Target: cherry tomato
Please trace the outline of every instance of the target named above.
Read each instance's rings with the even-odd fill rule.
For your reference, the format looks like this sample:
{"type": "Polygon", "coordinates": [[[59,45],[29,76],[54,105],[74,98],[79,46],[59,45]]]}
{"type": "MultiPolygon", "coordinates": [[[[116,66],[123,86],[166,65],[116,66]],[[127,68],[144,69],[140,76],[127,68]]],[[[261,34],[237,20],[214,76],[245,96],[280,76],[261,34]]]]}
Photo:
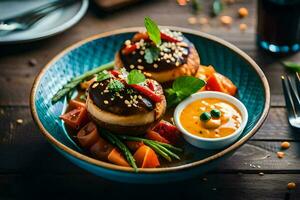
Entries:
{"type": "Polygon", "coordinates": [[[60,117],[66,124],[74,129],[78,129],[87,123],[88,121],[87,109],[84,107],[78,107],[60,116],[60,117]]]}

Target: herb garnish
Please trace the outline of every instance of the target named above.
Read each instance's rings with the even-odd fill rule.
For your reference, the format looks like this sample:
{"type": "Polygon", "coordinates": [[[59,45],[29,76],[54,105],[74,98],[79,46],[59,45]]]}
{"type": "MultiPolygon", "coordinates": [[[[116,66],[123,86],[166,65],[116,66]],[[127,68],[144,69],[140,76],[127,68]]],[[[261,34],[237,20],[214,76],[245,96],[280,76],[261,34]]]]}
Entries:
{"type": "Polygon", "coordinates": [[[102,81],[107,79],[111,77],[111,75],[105,70],[103,71],[98,74],[97,75],[97,79],[96,77],[97,81],[102,81]]]}
{"type": "Polygon", "coordinates": [[[76,88],[81,82],[85,80],[91,76],[104,70],[111,69],[114,67],[114,62],[110,62],[110,63],[105,64],[91,70],[86,72],[83,74],[72,79],[60,89],[58,91],[52,98],[52,104],[56,103],[58,101],[63,97],[76,88]]]}
{"type": "Polygon", "coordinates": [[[159,58],[160,49],[156,47],[150,47],[145,50],[144,58],[148,64],[152,64],[153,62],[159,58]]]}
{"type": "Polygon", "coordinates": [[[131,70],[127,77],[127,80],[128,84],[137,84],[145,81],[146,79],[143,73],[142,74],[139,70],[133,69],[135,70],[131,70]]]}
{"type": "Polygon", "coordinates": [[[124,84],[118,80],[111,80],[108,85],[108,89],[113,92],[117,92],[121,91],[124,87],[124,84]]]}
{"type": "Polygon", "coordinates": [[[157,45],[155,46],[159,46],[161,43],[160,31],[157,24],[149,17],[145,17],[144,22],[144,24],[145,26],[150,39],[157,45]]]}
{"type": "Polygon", "coordinates": [[[166,89],[167,106],[170,107],[172,107],[176,105],[192,94],[196,92],[202,88],[207,83],[201,79],[196,78],[191,76],[184,76],[177,78],[173,83],[172,88],[166,89]]]}
{"type": "Polygon", "coordinates": [[[224,9],[224,5],[222,1],[220,0],[214,0],[213,4],[212,5],[212,15],[214,16],[218,16],[224,9]]]}
{"type": "Polygon", "coordinates": [[[299,72],[300,72],[300,63],[297,63],[289,61],[286,61],[282,62],[284,66],[288,69],[292,71],[299,72]]]}

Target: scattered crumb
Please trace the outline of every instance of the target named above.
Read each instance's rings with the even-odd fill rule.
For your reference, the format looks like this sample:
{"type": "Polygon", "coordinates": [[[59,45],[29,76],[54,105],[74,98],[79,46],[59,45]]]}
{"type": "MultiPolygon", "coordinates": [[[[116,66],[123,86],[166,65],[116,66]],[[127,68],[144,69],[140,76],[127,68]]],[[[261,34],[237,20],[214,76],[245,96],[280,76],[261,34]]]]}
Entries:
{"type": "Polygon", "coordinates": [[[231,25],[233,21],[232,17],[228,16],[221,16],[220,19],[221,23],[225,25],[231,25]]]}
{"type": "Polygon", "coordinates": [[[28,60],[28,64],[33,67],[37,65],[37,60],[33,58],[32,58],[28,60]]]}
{"type": "Polygon", "coordinates": [[[239,7],[238,13],[239,17],[243,18],[247,16],[248,16],[249,13],[247,8],[243,7],[241,7],[240,9],[239,7]]]}
{"type": "Polygon", "coordinates": [[[199,20],[199,24],[202,25],[208,24],[208,19],[205,17],[200,17],[199,20]]]}
{"type": "Polygon", "coordinates": [[[188,23],[191,24],[196,24],[197,22],[197,18],[195,17],[189,17],[188,19],[188,23]]]}
{"type": "Polygon", "coordinates": [[[287,188],[290,190],[294,190],[296,188],[296,184],[293,182],[291,182],[287,184],[287,188]]]}
{"type": "Polygon", "coordinates": [[[279,158],[283,158],[285,155],[285,153],[283,152],[277,152],[277,157],[279,158]]]}
{"type": "Polygon", "coordinates": [[[281,148],[284,149],[288,149],[290,147],[290,143],[286,141],[285,141],[281,143],[281,148]]]}
{"type": "Polygon", "coordinates": [[[216,191],[218,189],[216,188],[212,188],[213,191],[216,191]]]}
{"type": "Polygon", "coordinates": [[[259,173],[260,176],[264,176],[264,173],[262,172],[259,173]]]}
{"type": "Polygon", "coordinates": [[[205,177],[201,180],[205,181],[209,180],[205,177]]]}
{"type": "Polygon", "coordinates": [[[22,124],[23,123],[23,119],[18,119],[15,121],[19,124],[22,124]]]}
{"type": "Polygon", "coordinates": [[[231,4],[235,3],[235,0],[225,0],[223,1],[227,4],[231,4]]]}
{"type": "Polygon", "coordinates": [[[242,22],[239,26],[239,28],[241,32],[245,32],[246,31],[248,27],[247,24],[243,23],[242,22]]]}

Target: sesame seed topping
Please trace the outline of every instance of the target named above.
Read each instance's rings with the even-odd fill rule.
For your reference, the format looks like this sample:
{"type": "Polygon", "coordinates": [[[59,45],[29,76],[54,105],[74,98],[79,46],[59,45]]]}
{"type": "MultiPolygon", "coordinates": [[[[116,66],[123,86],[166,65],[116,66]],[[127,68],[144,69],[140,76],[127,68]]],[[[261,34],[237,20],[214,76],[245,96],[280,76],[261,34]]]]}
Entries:
{"type": "Polygon", "coordinates": [[[109,102],[106,100],[104,100],[104,104],[108,104],[109,102]]]}
{"type": "Polygon", "coordinates": [[[136,67],[140,70],[143,70],[145,68],[143,66],[139,65],[136,67]]]}
{"type": "Polygon", "coordinates": [[[135,67],[135,66],[131,64],[130,67],[130,69],[134,69],[135,67]]]}
{"type": "Polygon", "coordinates": [[[96,83],[92,85],[92,88],[96,88],[99,84],[100,83],[96,83]]]}
{"type": "Polygon", "coordinates": [[[125,100],[124,103],[128,105],[131,103],[127,100],[125,100]]]}
{"type": "Polygon", "coordinates": [[[131,41],[130,40],[126,40],[125,42],[125,46],[126,44],[127,46],[131,44],[131,41]]]}
{"type": "Polygon", "coordinates": [[[142,59],[140,59],[136,60],[140,63],[142,62],[142,59]]]}
{"type": "Polygon", "coordinates": [[[158,64],[154,63],[153,66],[154,68],[158,68],[158,64]]]}
{"type": "Polygon", "coordinates": [[[144,51],[140,51],[140,55],[144,55],[144,51]]]}

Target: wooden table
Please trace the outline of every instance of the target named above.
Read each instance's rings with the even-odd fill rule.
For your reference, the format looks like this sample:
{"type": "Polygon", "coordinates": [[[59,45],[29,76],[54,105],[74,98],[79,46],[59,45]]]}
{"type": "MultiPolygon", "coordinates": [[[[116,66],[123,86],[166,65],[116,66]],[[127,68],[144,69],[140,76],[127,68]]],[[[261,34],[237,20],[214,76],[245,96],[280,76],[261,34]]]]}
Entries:
{"type": "MultiPolygon", "coordinates": [[[[179,7],[174,0],[167,1],[150,1],[106,15],[90,10],[84,18],[74,27],[58,36],[28,44],[0,46],[0,172],[0,199],[12,199],[65,197],[74,199],[81,196],[101,198],[106,196],[116,199],[161,197],[168,198],[183,198],[232,199],[300,199],[300,137],[299,130],[294,130],[288,125],[285,107],[280,81],[280,75],[285,73],[280,61],[284,59],[300,60],[300,53],[287,57],[275,57],[258,49],[255,43],[255,21],[256,17],[255,1],[245,0],[227,7],[223,14],[234,16],[234,22],[230,29],[220,25],[218,19],[210,20],[211,26],[189,25],[186,19],[192,15],[188,7],[179,7]],[[221,166],[208,174],[184,182],[161,185],[130,185],[111,182],[92,175],[75,166],[65,159],[50,146],[39,132],[30,115],[29,102],[29,95],[32,83],[36,75],[51,58],[68,46],[91,35],[123,27],[141,26],[145,15],[151,16],[162,25],[171,25],[185,27],[210,33],[220,37],[236,45],[247,53],[258,63],[265,73],[271,86],[272,106],[268,118],[263,126],[252,139],[243,146],[229,159],[221,166]],[[291,142],[291,147],[285,151],[286,155],[283,159],[277,158],[276,152],[280,150],[280,141],[287,141],[291,142]],[[245,19],[236,19],[236,11],[241,5],[249,9],[250,15],[245,19]],[[296,190],[289,192],[286,187],[288,182],[296,182],[299,186],[296,190]],[[244,22],[249,26],[245,33],[241,33],[238,25],[244,22]],[[36,59],[38,63],[33,67],[28,64],[30,58],[36,59]],[[17,123],[17,119],[22,119],[24,123],[17,123]]],[[[203,13],[207,13],[205,8],[203,13]]]]}

